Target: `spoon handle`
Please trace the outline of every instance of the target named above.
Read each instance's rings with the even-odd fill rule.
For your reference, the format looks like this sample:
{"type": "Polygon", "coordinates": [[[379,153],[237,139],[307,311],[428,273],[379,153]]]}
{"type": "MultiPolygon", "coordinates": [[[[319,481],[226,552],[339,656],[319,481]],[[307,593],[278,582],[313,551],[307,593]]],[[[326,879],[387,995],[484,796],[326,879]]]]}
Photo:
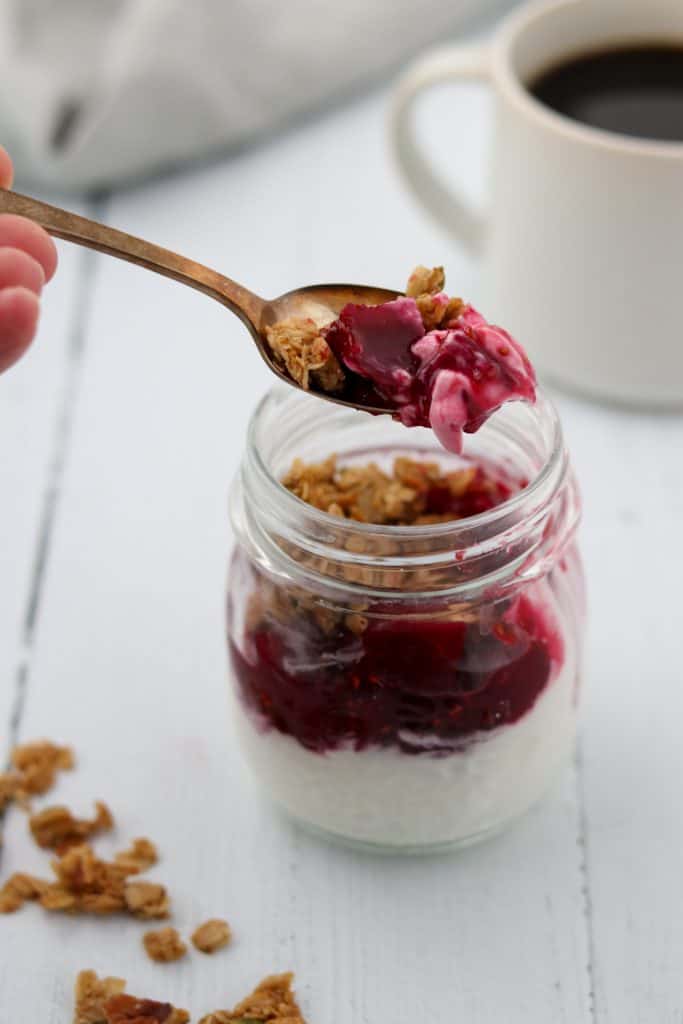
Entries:
{"type": "Polygon", "coordinates": [[[156,245],[76,214],[9,190],[0,189],[0,213],[10,213],[27,217],[41,226],[51,235],[131,262],[199,290],[227,306],[252,328],[258,329],[262,309],[265,301],[237,283],[208,267],[156,245]]]}

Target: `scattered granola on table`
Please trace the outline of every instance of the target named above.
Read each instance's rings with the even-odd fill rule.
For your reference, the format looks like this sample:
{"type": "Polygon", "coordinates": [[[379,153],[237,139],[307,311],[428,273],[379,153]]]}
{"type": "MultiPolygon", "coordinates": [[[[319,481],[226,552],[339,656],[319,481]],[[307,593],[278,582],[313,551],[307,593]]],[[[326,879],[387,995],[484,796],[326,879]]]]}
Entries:
{"type": "Polygon", "coordinates": [[[31,795],[40,795],[46,793],[53,786],[58,772],[73,769],[75,761],[72,749],[45,740],[31,742],[15,747],[12,753],[12,771],[0,774],[0,810],[13,801],[26,802],[31,795]]]}
{"type": "Polygon", "coordinates": [[[96,816],[90,820],[75,818],[67,807],[59,805],[46,808],[30,817],[29,823],[32,834],[39,847],[63,852],[72,846],[82,844],[86,839],[99,833],[110,831],[115,823],[107,805],[102,802],[96,802],[96,816]]]}
{"type": "Polygon", "coordinates": [[[125,994],[126,982],[118,978],[99,978],[93,970],[86,970],[78,975],[75,988],[75,1008],[73,1024],[186,1024],[191,1020],[187,1011],[175,1008],[169,1003],[164,1003],[146,999],[141,999],[125,994]]]}
{"type": "Polygon", "coordinates": [[[177,930],[171,927],[168,927],[145,933],[143,937],[143,944],[149,958],[155,962],[164,963],[177,961],[185,956],[187,952],[187,946],[182,940],[177,930]]]}
{"type": "Polygon", "coordinates": [[[211,954],[225,947],[231,942],[232,934],[228,922],[222,919],[210,919],[199,926],[192,935],[192,942],[197,950],[204,953],[211,954]]]}
{"type": "Polygon", "coordinates": [[[139,867],[99,859],[88,844],[70,847],[62,856],[52,861],[52,868],[57,880],[52,882],[25,875],[13,875],[0,890],[0,912],[8,913],[19,909],[23,902],[36,899],[47,911],[108,915],[119,912],[125,912],[144,919],[168,917],[170,904],[165,888],[161,885],[140,880],[130,881],[129,876],[138,873],[139,867]],[[18,880],[29,880],[25,885],[18,880]]]}
{"type": "Polygon", "coordinates": [[[269,976],[260,983],[251,995],[241,1002],[231,1011],[216,1011],[201,1018],[199,1024],[306,1024],[296,1000],[292,988],[293,974],[286,973],[279,975],[269,976]]]}

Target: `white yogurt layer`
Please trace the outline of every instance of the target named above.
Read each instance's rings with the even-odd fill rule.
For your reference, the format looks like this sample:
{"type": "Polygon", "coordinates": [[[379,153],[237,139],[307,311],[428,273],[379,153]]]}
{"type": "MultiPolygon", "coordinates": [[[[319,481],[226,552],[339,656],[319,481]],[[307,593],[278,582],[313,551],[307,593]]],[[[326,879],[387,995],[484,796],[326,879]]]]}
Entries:
{"type": "Polygon", "coordinates": [[[526,810],[541,796],[572,749],[576,723],[577,665],[570,651],[561,670],[532,707],[518,722],[472,737],[462,749],[447,756],[407,755],[393,748],[373,748],[359,752],[348,748],[323,754],[310,752],[289,736],[260,727],[238,697],[234,702],[238,735],[249,763],[272,798],[297,820],[342,838],[396,849],[464,842],[500,827],[526,810]]]}

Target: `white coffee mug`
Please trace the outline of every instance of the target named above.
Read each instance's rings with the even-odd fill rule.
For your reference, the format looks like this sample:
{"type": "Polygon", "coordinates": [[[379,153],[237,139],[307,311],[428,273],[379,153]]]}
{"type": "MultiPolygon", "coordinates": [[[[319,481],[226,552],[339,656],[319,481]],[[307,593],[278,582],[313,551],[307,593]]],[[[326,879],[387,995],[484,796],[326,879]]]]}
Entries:
{"type": "MultiPolygon", "coordinates": [[[[638,405],[683,406],[683,143],[641,139],[595,129],[553,112],[530,94],[525,83],[568,56],[639,42],[683,42],[683,0],[548,0],[524,6],[504,21],[489,44],[454,46],[431,53],[416,63],[397,84],[391,130],[399,163],[416,195],[441,224],[483,260],[487,316],[505,326],[526,346],[538,366],[550,379],[594,396],[638,405]],[[489,207],[485,215],[474,210],[433,172],[414,135],[414,103],[420,93],[437,82],[476,79],[490,83],[496,99],[489,207]]],[[[466,133],[466,127],[454,125],[453,137],[466,133]]]]}

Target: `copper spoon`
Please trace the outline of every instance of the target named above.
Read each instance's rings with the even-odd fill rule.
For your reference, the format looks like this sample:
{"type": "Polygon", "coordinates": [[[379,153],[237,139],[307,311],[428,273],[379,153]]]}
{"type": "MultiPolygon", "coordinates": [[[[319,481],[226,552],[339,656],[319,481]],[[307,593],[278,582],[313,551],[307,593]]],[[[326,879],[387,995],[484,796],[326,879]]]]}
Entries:
{"type": "MultiPolygon", "coordinates": [[[[0,212],[17,214],[33,220],[53,236],[129,261],[196,289],[221,303],[240,318],[249,331],[261,356],[273,373],[293,387],[300,387],[275,361],[265,336],[265,328],[289,317],[309,317],[330,320],[336,318],[343,307],[349,302],[374,305],[396,298],[400,293],[391,290],[361,285],[311,285],[288,292],[273,300],[264,299],[216,271],[181,255],[97,222],[13,191],[0,189],[0,212]]],[[[387,413],[388,407],[375,404],[379,398],[363,388],[350,388],[341,396],[316,390],[315,395],[328,401],[372,413],[387,413]]]]}

